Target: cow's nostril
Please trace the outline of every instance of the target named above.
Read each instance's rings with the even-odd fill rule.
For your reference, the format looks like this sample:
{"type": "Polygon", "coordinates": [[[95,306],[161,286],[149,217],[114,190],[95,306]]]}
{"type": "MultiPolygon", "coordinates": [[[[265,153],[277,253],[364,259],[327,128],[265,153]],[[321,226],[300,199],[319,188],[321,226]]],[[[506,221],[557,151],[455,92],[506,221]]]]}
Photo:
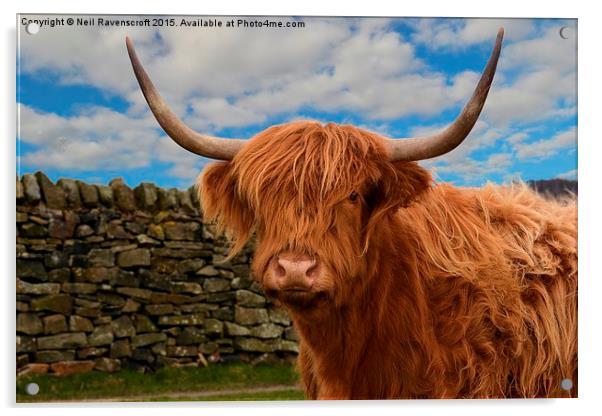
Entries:
{"type": "Polygon", "coordinates": [[[315,277],[316,274],[318,270],[318,265],[317,261],[313,260],[313,262],[310,267],[309,267],[305,273],[307,277],[315,277]]]}
{"type": "Polygon", "coordinates": [[[284,267],[278,262],[276,265],[276,270],[275,270],[277,275],[281,277],[285,276],[286,275],[286,271],[284,267]]]}

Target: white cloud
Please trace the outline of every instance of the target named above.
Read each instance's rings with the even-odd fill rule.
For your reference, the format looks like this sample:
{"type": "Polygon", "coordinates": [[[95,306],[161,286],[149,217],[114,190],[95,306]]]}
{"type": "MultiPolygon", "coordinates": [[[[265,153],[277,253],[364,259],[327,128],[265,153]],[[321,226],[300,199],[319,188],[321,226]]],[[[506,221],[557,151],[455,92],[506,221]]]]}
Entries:
{"type": "Polygon", "coordinates": [[[514,148],[518,158],[522,160],[527,159],[544,159],[549,158],[557,154],[561,150],[576,147],[577,143],[576,128],[571,128],[569,129],[558,133],[550,139],[544,139],[531,143],[517,143],[514,148]]]}
{"type": "Polygon", "coordinates": [[[265,122],[266,116],[252,109],[230,103],[227,99],[214,97],[216,98],[198,99],[191,100],[191,105],[193,113],[189,118],[191,126],[205,129],[208,127],[212,130],[219,130],[224,127],[240,127],[265,122]],[[206,121],[211,119],[211,125],[206,121]]]}
{"type": "Polygon", "coordinates": [[[511,85],[494,85],[483,112],[483,117],[498,125],[507,125],[513,123],[525,123],[548,119],[553,116],[562,115],[566,110],[561,107],[565,101],[574,102],[576,93],[576,85],[574,74],[561,75],[553,69],[546,69],[524,75],[511,85]]]}
{"type": "MultiPolygon", "coordinates": [[[[133,38],[141,58],[158,88],[177,114],[201,128],[239,127],[263,122],[272,116],[286,112],[296,112],[307,106],[322,111],[349,110],[371,119],[393,119],[410,115],[434,115],[461,104],[470,96],[479,75],[473,71],[445,74],[429,70],[428,65],[416,56],[414,45],[389,29],[390,19],[341,19],[305,18],[307,29],[277,31],[249,29],[205,30],[201,36],[191,36],[190,31],[179,28],[162,28],[160,32],[141,28],[84,29],[58,27],[44,31],[43,36],[21,36],[21,71],[42,76],[54,73],[62,84],[89,84],[123,97],[130,103],[129,113],[139,117],[147,109],[134,79],[126,54],[124,40],[126,33],[133,38]]],[[[497,124],[530,121],[556,116],[567,111],[558,101],[575,103],[576,57],[575,39],[562,40],[555,25],[537,33],[533,19],[419,19],[413,21],[413,41],[435,48],[473,47],[484,42],[490,44],[500,25],[506,27],[506,38],[499,69],[483,117],[497,124]],[[519,69],[519,76],[507,76],[505,72],[519,69]]]]}
{"type": "Polygon", "coordinates": [[[152,150],[152,154],[157,160],[171,164],[171,167],[165,173],[170,176],[189,181],[187,183],[198,175],[202,166],[208,162],[209,160],[187,151],[182,148],[169,138],[164,135],[158,143],[157,148],[152,150]]]}
{"type": "Polygon", "coordinates": [[[465,182],[481,182],[487,175],[503,173],[512,165],[512,155],[508,153],[497,153],[490,155],[486,160],[477,160],[470,158],[445,164],[438,164],[434,167],[436,172],[450,173],[461,176],[465,182]]]}
{"type": "Polygon", "coordinates": [[[529,137],[529,134],[525,132],[519,132],[514,134],[513,134],[506,138],[505,141],[510,144],[513,145],[517,144],[522,142],[529,137]]]}
{"type": "Polygon", "coordinates": [[[539,27],[530,19],[418,19],[414,25],[416,31],[412,39],[432,49],[465,50],[478,44],[492,44],[499,27],[505,26],[505,36],[497,73],[487,102],[482,115],[484,119],[496,125],[507,126],[513,123],[528,123],[556,117],[573,116],[576,99],[577,52],[576,35],[563,40],[558,33],[561,26],[568,26],[576,34],[575,21],[547,21],[539,27]]]}
{"type": "Polygon", "coordinates": [[[556,174],[556,178],[564,179],[575,180],[577,179],[577,169],[573,169],[566,172],[561,173],[557,175],[556,174]]]}
{"type": "Polygon", "coordinates": [[[360,113],[367,118],[385,120],[411,115],[435,115],[466,100],[478,79],[478,74],[468,71],[448,75],[431,71],[417,56],[413,45],[388,27],[390,19],[340,19],[306,18],[307,29],[278,31],[249,29],[207,30],[200,36],[191,36],[190,31],[179,28],[164,28],[160,31],[114,28],[109,31],[57,27],[38,37],[24,36],[21,46],[22,70],[27,73],[54,73],[62,84],[90,84],[125,98],[130,103],[129,114],[139,117],[145,113],[146,107],[131,70],[124,45],[124,36],[129,33],[135,43],[140,57],[159,90],[177,114],[198,128],[218,129],[262,123],[270,117],[287,112],[297,112],[305,107],[332,112],[344,110],[360,113]]]}
{"type": "Polygon", "coordinates": [[[568,22],[564,22],[545,28],[540,36],[507,45],[504,50],[504,66],[509,68],[514,67],[537,69],[546,69],[553,68],[561,73],[572,72],[576,69],[577,49],[577,40],[576,36],[566,39],[561,38],[559,33],[560,27],[566,27],[575,28],[573,23],[568,22]]]}
{"type": "Polygon", "coordinates": [[[433,115],[456,104],[470,94],[472,87],[467,84],[476,79],[477,75],[469,71],[457,75],[448,80],[443,74],[424,71],[426,65],[416,57],[413,45],[403,42],[399,34],[385,30],[387,28],[368,24],[370,31],[364,32],[366,25],[362,25],[334,47],[320,64],[323,69],[295,78],[294,82],[286,83],[238,98],[236,105],[266,114],[272,114],[285,111],[295,111],[305,106],[324,111],[348,110],[360,113],[370,119],[392,119],[411,114],[433,115]]]}
{"type": "Polygon", "coordinates": [[[108,29],[98,28],[92,30],[88,27],[79,29],[69,26],[58,26],[54,28],[43,28],[38,37],[22,34],[19,47],[21,71],[28,73],[34,73],[46,78],[49,74],[56,75],[60,84],[90,84],[105,90],[110,93],[116,93],[121,94],[134,88],[130,65],[125,50],[125,35],[129,34],[136,39],[143,50],[152,42],[153,31],[137,28],[112,28],[108,29]]]}
{"type": "MultiPolygon", "coordinates": [[[[448,153],[437,158],[423,162],[428,166],[438,166],[444,164],[449,164],[462,163],[469,159],[470,155],[475,151],[494,147],[496,143],[503,135],[502,131],[496,128],[489,126],[484,120],[478,120],[470,133],[460,146],[448,153]]],[[[436,126],[416,127],[411,130],[412,136],[417,137],[422,137],[438,133],[444,129],[448,125],[438,125],[436,126]]]]}
{"type": "MultiPolygon", "coordinates": [[[[483,115],[497,124],[522,123],[543,120],[555,117],[565,117],[574,115],[577,90],[577,54],[576,39],[565,40],[559,36],[559,24],[544,28],[536,37],[505,45],[500,61],[500,71],[511,73],[519,70],[513,82],[493,85],[493,89],[483,115]]],[[[571,25],[565,22],[561,25],[571,25]]]]}
{"type": "MultiPolygon", "coordinates": [[[[563,149],[572,150],[576,145],[576,129],[572,128],[558,133],[549,139],[544,139],[534,142],[527,142],[534,130],[533,128],[516,131],[509,129],[501,129],[488,125],[484,120],[479,120],[469,135],[462,144],[450,152],[439,157],[421,162],[422,165],[433,170],[438,173],[450,173],[458,175],[468,182],[477,182],[483,179],[487,174],[502,173],[510,169],[517,160],[536,159],[545,159],[553,156],[563,149]],[[476,155],[490,148],[494,151],[484,160],[480,160],[476,155]]],[[[413,128],[411,132],[414,137],[422,137],[434,134],[443,130],[447,125],[435,125],[433,126],[422,126],[413,128]]],[[[504,176],[504,180],[508,180],[521,173],[515,172],[504,176]]]]}
{"type": "MultiPolygon", "coordinates": [[[[452,173],[458,175],[468,182],[473,182],[493,173],[502,173],[511,167],[515,161],[531,159],[540,160],[546,159],[556,155],[563,150],[573,151],[577,144],[576,129],[572,128],[559,132],[552,137],[532,142],[526,141],[532,136],[533,128],[516,131],[509,129],[501,129],[488,125],[484,120],[479,120],[469,135],[462,144],[450,152],[439,157],[421,162],[422,165],[439,173],[452,173]],[[486,160],[478,160],[475,154],[488,149],[495,149],[486,160]]],[[[437,133],[443,130],[447,125],[435,125],[433,126],[422,126],[413,128],[411,132],[414,137],[422,137],[437,133]]],[[[511,175],[519,175],[518,171],[511,175]]],[[[511,178],[509,174],[504,178],[511,178]]]]}
{"type": "MultiPolygon", "coordinates": [[[[460,146],[448,153],[437,158],[421,161],[422,165],[433,170],[436,174],[443,173],[458,175],[467,183],[480,183],[487,175],[504,173],[512,166],[513,160],[512,153],[508,151],[498,150],[482,160],[475,157],[473,153],[487,149],[495,149],[500,142],[504,143],[508,141],[507,132],[489,125],[484,120],[478,120],[471,132],[460,146]]],[[[447,125],[436,125],[434,126],[424,126],[412,128],[411,132],[414,137],[422,137],[434,134],[443,130],[447,125]]]]}
{"type": "MultiPolygon", "coordinates": [[[[561,134],[550,140],[543,140],[535,144],[526,143],[531,134],[541,120],[564,118],[574,116],[576,111],[576,47],[573,41],[564,42],[559,36],[557,26],[548,27],[538,32],[530,20],[513,20],[509,22],[500,22],[487,19],[449,20],[422,19],[417,22],[415,40],[422,42],[428,47],[436,49],[441,47],[462,48],[479,43],[492,41],[500,24],[506,28],[505,42],[495,80],[481,116],[474,129],[462,145],[444,156],[422,163],[438,172],[456,173],[469,182],[491,173],[501,173],[502,169],[510,168],[514,158],[548,157],[556,153],[558,148],[572,146],[576,143],[569,133],[561,134]],[[500,149],[486,161],[475,160],[473,153],[500,145],[500,149]]],[[[431,126],[418,126],[411,130],[412,136],[426,136],[440,131],[447,126],[438,124],[431,126]]],[[[468,96],[476,82],[477,74],[472,74],[473,79],[465,81],[468,96]]]]}
{"type": "Polygon", "coordinates": [[[420,19],[415,22],[415,26],[416,32],[413,37],[413,40],[430,48],[437,49],[443,48],[452,49],[462,49],[480,43],[493,41],[500,27],[505,27],[505,39],[512,41],[523,39],[533,32],[535,28],[532,20],[524,19],[497,19],[470,18],[466,19],[420,19]]]}
{"type": "Polygon", "coordinates": [[[200,158],[182,149],[166,136],[162,136],[152,116],[141,119],[130,118],[123,114],[101,107],[89,108],[77,115],[69,117],[62,117],[56,114],[39,112],[25,105],[19,105],[20,128],[19,134],[21,141],[38,146],[36,150],[21,155],[21,163],[41,169],[50,168],[70,169],[80,171],[109,170],[123,170],[148,167],[155,161],[167,162],[174,165],[168,173],[172,176],[188,178],[195,176],[190,174],[195,166],[197,174],[200,158]]]}

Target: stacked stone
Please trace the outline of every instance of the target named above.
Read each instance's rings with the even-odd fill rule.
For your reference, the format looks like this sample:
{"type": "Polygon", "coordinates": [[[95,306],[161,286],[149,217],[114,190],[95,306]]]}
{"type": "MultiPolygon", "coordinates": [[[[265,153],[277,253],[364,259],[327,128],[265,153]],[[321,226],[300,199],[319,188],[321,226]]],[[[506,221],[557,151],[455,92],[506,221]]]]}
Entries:
{"type": "Polygon", "coordinates": [[[226,261],[227,248],[224,238],[215,238],[213,226],[202,222],[196,190],[162,189],[146,182],[131,190],[121,179],[113,180],[109,186],[93,185],[63,178],[54,185],[42,172],[17,178],[17,282],[17,366],[21,374],[50,371],[61,374],[93,370],[116,371],[122,368],[146,369],[167,365],[195,365],[236,360],[292,359],[298,351],[297,338],[288,315],[268,301],[250,275],[251,244],[233,259],[226,261]]]}

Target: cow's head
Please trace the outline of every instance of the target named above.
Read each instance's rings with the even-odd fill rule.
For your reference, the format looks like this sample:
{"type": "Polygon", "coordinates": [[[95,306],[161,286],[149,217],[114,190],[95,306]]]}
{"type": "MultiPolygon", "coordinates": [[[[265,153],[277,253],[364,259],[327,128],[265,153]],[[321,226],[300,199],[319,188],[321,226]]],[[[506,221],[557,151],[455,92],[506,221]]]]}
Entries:
{"type": "Polygon", "coordinates": [[[445,154],[460,144],[472,129],[485,102],[497,65],[503,33],[500,28],[492,55],[471,98],[458,118],[441,133],[425,138],[391,139],[353,126],[301,121],[270,127],[249,140],[223,139],[199,134],[182,123],[161,98],[140,63],[129,38],[127,45],[135,73],[148,104],[160,124],[170,137],[183,147],[197,154],[222,161],[208,166],[200,177],[200,194],[205,216],[218,222],[229,234],[233,241],[232,254],[236,253],[254,232],[257,238],[257,246],[253,263],[254,274],[261,283],[267,295],[294,309],[307,311],[320,304],[343,305],[350,291],[357,290],[357,277],[365,274],[370,266],[365,255],[371,246],[375,229],[394,213],[420,196],[430,186],[431,176],[414,162],[445,154]]]}

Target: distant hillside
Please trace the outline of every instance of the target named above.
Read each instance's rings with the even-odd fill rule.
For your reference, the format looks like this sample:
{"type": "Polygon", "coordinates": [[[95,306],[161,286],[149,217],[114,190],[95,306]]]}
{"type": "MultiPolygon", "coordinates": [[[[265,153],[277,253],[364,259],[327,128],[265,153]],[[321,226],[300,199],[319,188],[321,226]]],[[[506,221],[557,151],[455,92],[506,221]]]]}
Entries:
{"type": "Polygon", "coordinates": [[[547,180],[530,180],[526,182],[538,193],[555,196],[553,197],[565,196],[571,193],[577,195],[578,193],[578,181],[574,180],[556,179],[551,179],[547,180]]]}

